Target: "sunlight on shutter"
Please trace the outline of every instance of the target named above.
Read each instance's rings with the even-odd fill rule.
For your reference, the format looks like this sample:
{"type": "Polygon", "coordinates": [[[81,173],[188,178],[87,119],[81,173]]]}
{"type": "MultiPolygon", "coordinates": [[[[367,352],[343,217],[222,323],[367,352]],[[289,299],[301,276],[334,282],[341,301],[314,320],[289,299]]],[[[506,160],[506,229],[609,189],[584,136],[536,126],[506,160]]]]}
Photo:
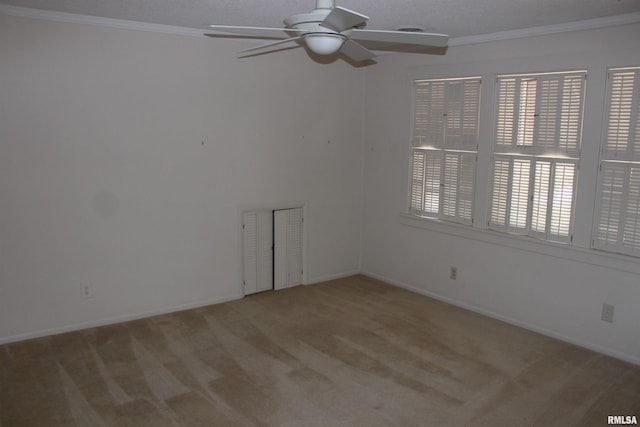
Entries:
{"type": "Polygon", "coordinates": [[[605,149],[609,156],[627,153],[631,126],[631,114],[633,103],[634,86],[637,84],[636,80],[637,71],[630,70],[613,72],[612,71],[610,84],[608,125],[607,129],[605,149]]]}
{"type": "Polygon", "coordinates": [[[439,213],[441,182],[441,172],[442,152],[438,150],[430,150],[425,152],[426,156],[425,161],[424,207],[423,211],[428,214],[437,214],[439,213]]]}
{"type": "Polygon", "coordinates": [[[473,207],[473,190],[475,178],[475,169],[476,157],[475,153],[452,152],[446,152],[444,163],[443,195],[442,212],[443,216],[447,216],[455,218],[465,223],[471,223],[473,207]]]}
{"type": "Polygon", "coordinates": [[[444,82],[439,81],[435,82],[417,82],[415,85],[414,98],[415,96],[414,127],[413,140],[414,146],[422,146],[426,145],[435,146],[439,146],[444,143],[445,107],[446,86],[444,82]]]}
{"type": "Polygon", "coordinates": [[[517,146],[532,146],[534,141],[534,133],[536,114],[536,107],[537,79],[533,78],[531,79],[522,79],[520,83],[519,100],[517,134],[517,146]]]}
{"type": "Polygon", "coordinates": [[[445,142],[445,123],[446,87],[445,82],[432,82],[432,88],[429,119],[428,122],[427,143],[439,147],[445,142]]]}
{"type": "Polygon", "coordinates": [[[476,174],[476,162],[477,158],[475,153],[460,153],[461,161],[460,160],[461,167],[458,180],[458,192],[457,215],[458,217],[468,223],[472,222],[473,214],[473,209],[474,193],[476,174]]]}
{"type": "Polygon", "coordinates": [[[446,121],[446,125],[445,136],[448,147],[452,147],[461,146],[463,139],[463,125],[464,103],[464,81],[452,81],[447,86],[447,98],[446,121]]]}
{"type": "Polygon", "coordinates": [[[551,201],[552,205],[549,234],[552,236],[551,239],[567,240],[570,236],[573,205],[574,186],[576,169],[574,164],[564,163],[556,163],[554,169],[553,188],[551,201]]]}
{"type": "Polygon", "coordinates": [[[546,233],[549,202],[549,192],[551,169],[551,163],[547,161],[537,161],[535,164],[535,169],[534,188],[532,208],[532,217],[531,230],[540,233],[546,233]]]}
{"type": "Polygon", "coordinates": [[[510,161],[507,159],[495,159],[494,164],[491,209],[490,224],[493,228],[502,229],[506,229],[508,199],[509,195],[510,179],[510,161]]]}
{"type": "Polygon", "coordinates": [[[536,144],[544,150],[554,149],[558,141],[559,104],[560,96],[560,82],[558,77],[541,79],[540,84],[540,102],[538,108],[538,128],[536,144]]]}
{"type": "Polygon", "coordinates": [[[430,85],[416,85],[414,92],[414,117],[413,140],[413,146],[420,146],[426,144],[426,138],[428,114],[428,107],[431,90],[430,85]]]}
{"type": "Polygon", "coordinates": [[[468,147],[477,145],[479,114],[480,90],[480,79],[474,79],[465,81],[464,91],[463,114],[463,144],[468,147]]]}
{"type": "Polygon", "coordinates": [[[477,142],[480,84],[480,79],[476,78],[472,79],[464,79],[451,81],[447,83],[446,98],[446,115],[445,144],[447,149],[459,148],[462,149],[475,149],[477,142]]]}
{"type": "Polygon", "coordinates": [[[622,206],[626,166],[617,164],[611,165],[603,165],[601,175],[599,213],[598,211],[599,221],[597,228],[597,240],[606,245],[616,245],[618,241],[618,237],[620,224],[620,214],[622,206]]]}
{"type": "Polygon", "coordinates": [[[442,212],[444,216],[456,217],[457,195],[458,180],[459,168],[459,154],[445,153],[444,171],[443,202],[443,207],[442,212]]]}
{"type": "Polygon", "coordinates": [[[512,169],[512,188],[510,201],[509,218],[509,228],[515,231],[526,229],[527,225],[528,208],[529,204],[529,191],[531,164],[531,160],[518,159],[514,159],[512,169]]]}
{"type": "Polygon", "coordinates": [[[581,138],[581,133],[584,96],[584,89],[585,75],[578,75],[564,77],[562,90],[561,105],[560,126],[557,147],[569,154],[575,154],[578,150],[581,138]]]}
{"type": "Polygon", "coordinates": [[[502,78],[499,82],[498,105],[498,112],[497,135],[496,143],[500,146],[511,146],[513,142],[514,134],[515,105],[516,83],[516,78],[502,78]]]}
{"type": "Polygon", "coordinates": [[[422,151],[414,150],[412,157],[412,168],[410,204],[410,210],[417,211],[420,215],[423,211],[423,204],[424,196],[423,192],[424,186],[424,173],[425,155],[422,151]]]}

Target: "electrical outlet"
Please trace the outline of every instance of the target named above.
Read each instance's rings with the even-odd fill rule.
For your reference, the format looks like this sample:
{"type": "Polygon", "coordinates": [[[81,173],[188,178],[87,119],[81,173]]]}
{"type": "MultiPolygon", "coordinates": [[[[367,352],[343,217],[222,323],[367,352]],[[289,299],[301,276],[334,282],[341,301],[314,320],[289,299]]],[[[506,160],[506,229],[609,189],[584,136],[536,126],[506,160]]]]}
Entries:
{"type": "Polygon", "coordinates": [[[90,298],[93,296],[93,292],[92,285],[90,284],[82,284],[81,287],[81,298],[86,299],[90,298]]]}
{"type": "Polygon", "coordinates": [[[457,280],[457,267],[453,266],[451,266],[450,269],[450,279],[453,280],[457,280]]]}
{"type": "Polygon", "coordinates": [[[602,305],[602,309],[601,320],[608,322],[613,323],[614,311],[615,307],[614,305],[606,304],[606,303],[602,305]]]}

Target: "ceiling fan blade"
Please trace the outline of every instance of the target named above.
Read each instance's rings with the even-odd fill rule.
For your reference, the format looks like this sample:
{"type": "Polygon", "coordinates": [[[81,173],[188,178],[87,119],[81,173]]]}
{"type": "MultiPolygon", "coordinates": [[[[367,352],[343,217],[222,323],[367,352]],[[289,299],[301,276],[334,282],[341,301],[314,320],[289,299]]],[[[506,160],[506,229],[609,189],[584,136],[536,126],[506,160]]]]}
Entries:
{"type": "MultiPolygon", "coordinates": [[[[257,27],[231,26],[216,25],[210,25],[211,29],[222,32],[236,34],[243,36],[248,36],[256,38],[275,39],[281,39],[288,38],[295,34],[302,34],[306,31],[292,29],[257,27]]],[[[215,36],[218,34],[205,34],[209,36],[215,36]]]]}
{"type": "Polygon", "coordinates": [[[286,39],[277,41],[264,44],[254,47],[246,49],[240,51],[240,53],[250,52],[263,49],[265,48],[274,46],[288,43],[293,42],[300,39],[302,37],[300,36],[297,36],[286,39]]]}
{"type": "Polygon", "coordinates": [[[339,32],[356,27],[366,23],[370,18],[366,16],[342,7],[334,7],[326,17],[320,24],[321,26],[339,32]]]}
{"type": "Polygon", "coordinates": [[[446,47],[448,42],[448,36],[443,34],[438,34],[417,32],[397,31],[371,30],[354,29],[350,37],[355,40],[381,42],[385,42],[395,44],[414,45],[436,47],[446,47]]]}
{"type": "Polygon", "coordinates": [[[375,54],[363,46],[352,40],[348,39],[344,42],[340,52],[352,60],[356,62],[361,62],[375,58],[376,56],[375,54]]]}

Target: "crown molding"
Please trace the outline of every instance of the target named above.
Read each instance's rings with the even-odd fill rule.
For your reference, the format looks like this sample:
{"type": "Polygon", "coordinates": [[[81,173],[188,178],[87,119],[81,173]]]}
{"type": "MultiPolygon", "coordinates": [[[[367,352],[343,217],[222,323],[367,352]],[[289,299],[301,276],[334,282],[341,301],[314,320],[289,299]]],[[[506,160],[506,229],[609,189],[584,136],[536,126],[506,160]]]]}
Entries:
{"type": "Polygon", "coordinates": [[[450,46],[459,46],[490,42],[530,37],[549,35],[576,31],[587,30],[631,24],[640,23],[640,12],[634,12],[632,13],[624,14],[559,24],[526,28],[480,35],[451,38],[448,44],[450,46]]]}
{"type": "MultiPolygon", "coordinates": [[[[61,22],[99,26],[122,29],[162,33],[195,37],[200,37],[206,32],[213,32],[206,29],[200,29],[149,23],[60,12],[14,6],[0,4],[0,15],[4,15],[61,22]]],[[[449,39],[448,46],[460,46],[497,41],[562,33],[576,31],[602,28],[636,23],[640,23],[640,12],[631,13],[559,24],[526,28],[480,35],[457,37],[449,39]]]]}
{"type": "Polygon", "coordinates": [[[19,17],[53,21],[58,22],[81,24],[114,28],[121,29],[142,31],[196,37],[201,37],[208,30],[149,23],[77,14],[21,7],[0,4],[0,15],[5,15],[19,17]]]}

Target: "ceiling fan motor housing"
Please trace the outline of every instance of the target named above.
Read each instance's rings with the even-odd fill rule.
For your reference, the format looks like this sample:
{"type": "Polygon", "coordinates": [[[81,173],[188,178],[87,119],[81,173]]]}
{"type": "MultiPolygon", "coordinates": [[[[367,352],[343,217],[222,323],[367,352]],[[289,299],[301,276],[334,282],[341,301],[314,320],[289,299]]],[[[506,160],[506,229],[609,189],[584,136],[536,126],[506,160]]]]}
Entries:
{"type": "Polygon", "coordinates": [[[350,31],[344,31],[345,35],[320,25],[331,12],[334,8],[334,4],[333,0],[317,0],[316,4],[316,8],[309,13],[294,15],[284,20],[285,27],[289,29],[299,30],[306,32],[300,36],[307,47],[313,52],[320,55],[330,55],[340,50],[350,31]]]}
{"type": "Polygon", "coordinates": [[[287,28],[312,32],[331,33],[335,33],[335,31],[321,26],[320,23],[330,14],[330,9],[317,9],[309,13],[294,15],[285,19],[284,23],[287,28]]]}

